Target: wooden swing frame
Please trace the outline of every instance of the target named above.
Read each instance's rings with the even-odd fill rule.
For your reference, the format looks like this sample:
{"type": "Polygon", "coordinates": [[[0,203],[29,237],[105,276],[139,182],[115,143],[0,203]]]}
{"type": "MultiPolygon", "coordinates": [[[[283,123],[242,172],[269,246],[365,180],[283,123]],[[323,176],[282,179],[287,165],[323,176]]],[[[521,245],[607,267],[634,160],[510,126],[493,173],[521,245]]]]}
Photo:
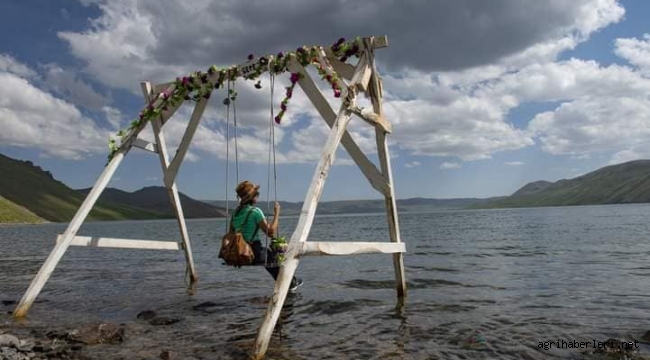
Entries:
{"type": "MultiPolygon", "coordinates": [[[[304,67],[292,53],[287,67],[290,72],[301,74],[298,83],[315,108],[331,129],[304,201],[297,225],[288,242],[289,246],[274,287],[273,294],[258,331],[252,355],[253,359],[263,359],[274,328],[277,322],[293,277],[302,256],[313,255],[346,255],[372,253],[392,253],[398,299],[402,301],[406,294],[406,284],[402,253],[406,252],[405,244],[401,241],[389,151],[386,137],[391,131],[391,126],[382,113],[382,81],[375,67],[374,50],[389,46],[387,36],[363,38],[360,56],[356,66],[339,61],[329,48],[318,47],[318,60],[322,69],[337,79],[342,101],[338,113],[333,110],[304,67]],[[388,221],[390,242],[329,242],[307,241],[321,195],[339,143],[344,147],[373,187],[384,196],[388,221]],[[376,167],[357,145],[346,129],[353,114],[375,127],[376,140],[380,169],[376,167]],[[355,100],[361,91],[372,101],[372,109],[359,108],[355,100]]],[[[167,108],[151,121],[155,140],[154,144],[137,137],[144,128],[146,121],[139,125],[125,138],[117,151],[106,166],[63,234],[58,236],[55,245],[14,311],[15,318],[24,317],[70,245],[80,246],[170,250],[183,250],[192,289],[198,279],[186,224],[176,184],[176,177],[210,97],[201,97],[196,104],[180,144],[174,156],[170,159],[163,132],[163,126],[183,103],[167,108]],[[163,182],[180,228],[181,242],[77,236],[78,230],[128,152],[134,147],[158,154],[164,178],[163,182]]],[[[163,92],[172,93],[177,85],[173,82],[153,86],[148,82],[142,82],[141,86],[146,103],[153,104],[163,92]]],[[[254,69],[252,60],[237,67],[239,76],[247,78],[254,69]]],[[[213,73],[209,81],[216,80],[213,73]]]]}

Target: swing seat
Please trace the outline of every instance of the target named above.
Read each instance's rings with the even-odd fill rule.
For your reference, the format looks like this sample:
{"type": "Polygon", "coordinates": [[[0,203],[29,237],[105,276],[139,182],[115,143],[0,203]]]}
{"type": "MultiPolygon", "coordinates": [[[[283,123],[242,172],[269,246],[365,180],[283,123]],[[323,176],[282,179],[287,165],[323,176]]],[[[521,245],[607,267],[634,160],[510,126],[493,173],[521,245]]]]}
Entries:
{"type": "Polygon", "coordinates": [[[230,265],[224,262],[222,262],[223,267],[224,266],[243,267],[251,267],[262,266],[267,267],[265,266],[274,267],[279,267],[281,264],[275,262],[271,263],[256,263],[238,266],[230,265]]]}

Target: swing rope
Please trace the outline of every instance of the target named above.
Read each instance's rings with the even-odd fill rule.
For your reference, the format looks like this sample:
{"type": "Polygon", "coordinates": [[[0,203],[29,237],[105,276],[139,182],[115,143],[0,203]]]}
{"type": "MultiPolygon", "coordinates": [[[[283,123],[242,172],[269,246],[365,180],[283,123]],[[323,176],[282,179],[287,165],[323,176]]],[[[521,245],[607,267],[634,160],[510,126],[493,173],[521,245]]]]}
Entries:
{"type": "MultiPolygon", "coordinates": [[[[270,193],[271,185],[270,187],[271,177],[271,156],[273,161],[274,196],[274,201],[277,202],[277,181],[276,160],[274,126],[274,109],[273,105],[274,97],[274,92],[275,76],[272,71],[269,71],[270,93],[270,100],[271,104],[269,132],[269,144],[267,182],[267,189],[269,189],[267,193],[267,212],[270,213],[270,193]]],[[[266,233],[265,248],[268,249],[269,236],[266,233]]],[[[265,258],[265,266],[268,266],[268,255],[265,258]]],[[[274,235],[278,238],[278,233],[274,235]]]]}
{"type": "Polygon", "coordinates": [[[236,182],[239,183],[239,174],[238,151],[238,140],[236,110],[236,95],[235,82],[231,80],[228,80],[227,85],[227,97],[224,101],[227,107],[226,116],[226,158],[226,196],[226,232],[228,231],[229,211],[229,184],[230,150],[230,109],[232,103],[233,112],[234,132],[235,154],[236,176],[236,182]],[[234,93],[234,96],[230,96],[234,93]]]}

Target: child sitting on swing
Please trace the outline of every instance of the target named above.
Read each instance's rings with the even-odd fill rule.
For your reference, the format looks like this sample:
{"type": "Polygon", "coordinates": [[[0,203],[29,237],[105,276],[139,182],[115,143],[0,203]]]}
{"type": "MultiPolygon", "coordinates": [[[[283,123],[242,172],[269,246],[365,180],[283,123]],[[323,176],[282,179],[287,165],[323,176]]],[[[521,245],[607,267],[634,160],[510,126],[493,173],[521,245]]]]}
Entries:
{"type": "MultiPolygon", "coordinates": [[[[276,254],[268,248],[263,246],[259,237],[259,229],[270,238],[277,236],[280,211],[280,206],[278,202],[274,202],[274,217],[271,225],[269,225],[262,210],[256,206],[259,196],[259,185],[256,185],[249,181],[243,181],[237,185],[236,190],[240,203],[233,215],[232,221],[234,228],[241,229],[242,236],[250,244],[255,256],[253,264],[264,265],[267,270],[276,281],[279,273],[279,267],[277,263],[276,254]],[[246,217],[248,219],[245,224],[246,217]]],[[[290,291],[293,292],[304,283],[302,280],[294,276],[290,285],[290,291]]]]}

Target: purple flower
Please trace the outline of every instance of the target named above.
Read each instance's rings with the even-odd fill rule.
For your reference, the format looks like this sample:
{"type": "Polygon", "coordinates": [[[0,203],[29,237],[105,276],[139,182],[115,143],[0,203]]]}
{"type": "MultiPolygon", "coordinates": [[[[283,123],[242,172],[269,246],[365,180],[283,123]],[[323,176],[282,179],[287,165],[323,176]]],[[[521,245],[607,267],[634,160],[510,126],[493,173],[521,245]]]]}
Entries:
{"type": "Polygon", "coordinates": [[[298,73],[292,73],[290,79],[292,83],[296,83],[299,80],[300,76],[298,73]]]}
{"type": "Polygon", "coordinates": [[[337,44],[339,45],[345,42],[345,38],[344,37],[340,37],[342,38],[339,38],[337,44]]]}
{"type": "Polygon", "coordinates": [[[281,110],[286,111],[287,109],[287,107],[285,103],[281,103],[281,107],[280,105],[281,110]]]}
{"type": "Polygon", "coordinates": [[[341,91],[337,89],[335,90],[334,91],[334,95],[337,99],[338,98],[341,96],[341,91]]]}
{"type": "Polygon", "coordinates": [[[341,62],[345,62],[347,61],[347,57],[345,56],[342,57],[338,60],[341,62]]]}
{"type": "Polygon", "coordinates": [[[293,97],[292,96],[292,89],[288,88],[286,93],[286,97],[289,98],[293,97]]]}
{"type": "Polygon", "coordinates": [[[254,59],[254,55],[253,54],[249,54],[248,56],[248,60],[250,61],[254,59]]]}
{"type": "Polygon", "coordinates": [[[325,77],[328,82],[331,82],[332,81],[332,77],[329,73],[328,75],[325,76],[327,77],[325,77]]]}
{"type": "Polygon", "coordinates": [[[280,59],[284,57],[284,53],[283,52],[279,52],[277,55],[277,58],[280,59]]]}
{"type": "Polygon", "coordinates": [[[275,117],[275,122],[278,124],[280,124],[281,120],[281,116],[279,115],[275,117]]]}

